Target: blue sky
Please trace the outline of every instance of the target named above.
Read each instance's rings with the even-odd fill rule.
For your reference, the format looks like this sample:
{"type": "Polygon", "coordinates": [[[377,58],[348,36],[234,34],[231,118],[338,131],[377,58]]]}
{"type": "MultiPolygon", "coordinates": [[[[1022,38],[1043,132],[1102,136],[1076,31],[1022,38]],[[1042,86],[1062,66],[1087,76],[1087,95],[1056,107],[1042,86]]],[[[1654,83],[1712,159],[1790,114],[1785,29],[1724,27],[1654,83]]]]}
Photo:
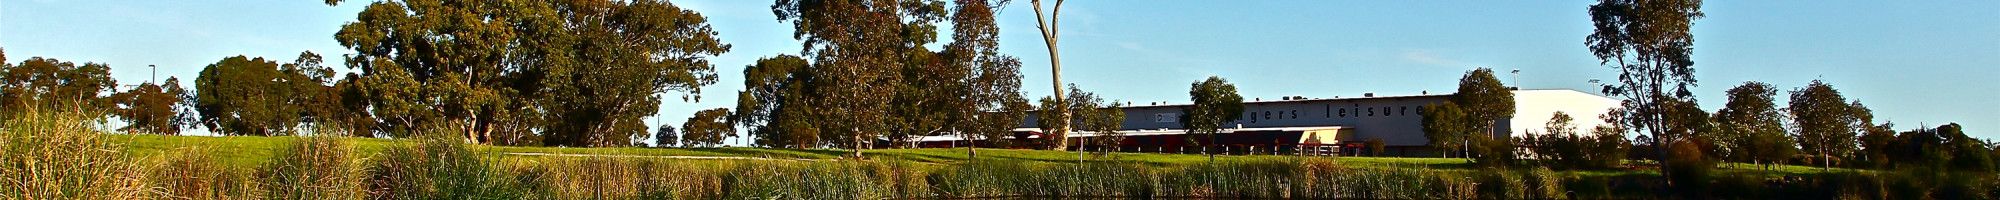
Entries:
{"type": "MultiPolygon", "coordinates": [[[[1526,88],[1563,88],[1597,92],[1587,80],[1616,78],[1613,69],[1598,65],[1582,44],[1591,27],[1584,9],[1592,1],[1414,2],[1388,1],[1282,1],[1198,2],[1074,1],[1064,6],[1060,32],[1066,80],[1112,99],[1135,102],[1187,103],[1187,84],[1213,74],[1235,82],[1244,96],[1257,98],[1357,96],[1366,92],[1391,95],[1451,91],[1462,72],[1481,66],[1522,70],[1518,84],[1526,88]]],[[[1874,109],[1879,121],[1894,121],[1900,130],[1957,121],[1978,137],[2000,138],[2000,100],[2000,46],[2000,1],[1823,2],[1710,1],[1703,7],[1708,16],[1695,24],[1698,95],[1703,106],[1713,111],[1726,101],[1722,91],[1748,80],[1767,82],[1789,90],[1821,78],[1874,109]]],[[[333,8],[316,1],[219,1],[0,0],[0,43],[14,63],[33,56],[108,63],[122,84],[145,82],[149,65],[158,65],[161,79],[171,75],[191,79],[203,66],[228,56],[242,55],[289,60],[306,49],[331,56],[349,53],[330,37],[367,2],[356,0],[333,8]]],[[[721,78],[701,102],[667,102],[661,121],[677,125],[696,110],[732,106],[734,95],[723,95],[741,89],[741,69],[758,58],[800,52],[790,25],[776,20],[769,10],[770,1],[677,1],[681,6],[705,14],[733,51],[713,58],[721,78]]],[[[1026,0],[1017,0],[1001,12],[1002,51],[1023,59],[1024,91],[1033,98],[1050,93],[1048,59],[1026,0]]]]}

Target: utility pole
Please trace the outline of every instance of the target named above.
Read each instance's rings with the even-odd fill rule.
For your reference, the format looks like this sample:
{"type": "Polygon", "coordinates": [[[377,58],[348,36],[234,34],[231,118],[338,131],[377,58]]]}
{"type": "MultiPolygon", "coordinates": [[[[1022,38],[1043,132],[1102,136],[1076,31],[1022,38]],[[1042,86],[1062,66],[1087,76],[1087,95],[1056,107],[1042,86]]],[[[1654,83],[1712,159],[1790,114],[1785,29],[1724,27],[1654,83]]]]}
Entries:
{"type": "Polygon", "coordinates": [[[157,70],[156,65],[148,65],[149,69],[151,69],[151,75],[149,79],[148,83],[154,83],[156,80],[157,74],[157,70]]]}

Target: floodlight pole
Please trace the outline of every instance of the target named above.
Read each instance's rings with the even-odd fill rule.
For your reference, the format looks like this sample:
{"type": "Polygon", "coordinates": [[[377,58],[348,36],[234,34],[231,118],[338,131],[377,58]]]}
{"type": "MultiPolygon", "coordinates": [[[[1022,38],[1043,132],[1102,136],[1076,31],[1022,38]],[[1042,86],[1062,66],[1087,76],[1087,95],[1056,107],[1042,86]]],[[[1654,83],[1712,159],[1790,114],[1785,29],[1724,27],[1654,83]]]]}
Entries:
{"type": "Polygon", "coordinates": [[[1517,68],[1511,71],[1514,87],[1519,90],[1520,86],[1518,81],[1518,77],[1521,70],[1517,68]]]}

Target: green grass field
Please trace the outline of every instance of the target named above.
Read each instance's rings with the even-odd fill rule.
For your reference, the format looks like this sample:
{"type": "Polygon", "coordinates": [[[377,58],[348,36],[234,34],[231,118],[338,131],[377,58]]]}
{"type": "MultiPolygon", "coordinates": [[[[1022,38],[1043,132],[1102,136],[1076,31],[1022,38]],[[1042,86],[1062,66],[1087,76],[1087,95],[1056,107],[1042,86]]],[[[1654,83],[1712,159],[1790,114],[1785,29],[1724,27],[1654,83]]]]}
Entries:
{"type": "MultiPolygon", "coordinates": [[[[758,158],[812,160],[836,160],[852,152],[841,149],[781,149],[736,147],[724,148],[644,148],[628,147],[606,148],[527,147],[507,146],[478,146],[477,150],[496,156],[607,156],[727,158],[758,158]]],[[[139,135],[111,135],[112,140],[128,145],[137,157],[148,157],[185,148],[203,148],[216,152],[219,159],[227,165],[239,167],[254,167],[269,161],[275,152],[294,138],[289,137],[230,136],[226,137],[139,135]]],[[[1346,166],[1365,168],[1417,168],[1451,170],[1473,170],[1466,159],[1454,158],[1364,157],[1341,157],[1334,159],[1346,166]]],[[[873,149],[863,151],[869,158],[912,161],[921,163],[944,164],[964,162],[969,158],[965,148],[933,149],[873,149]]],[[[1084,154],[1082,160],[1088,162],[1129,162],[1159,166],[1181,164],[1196,164],[1208,161],[1208,156],[1186,154],[1132,153],[1113,153],[1106,155],[1084,154]]],[[[1060,151],[982,148],[977,150],[979,159],[1008,161],[1069,163],[1079,161],[1079,155],[1072,151],[1060,151]]],[[[1775,165],[1767,170],[1760,166],[1743,163],[1727,163],[1718,166],[1721,171],[1727,173],[1771,173],[1779,175],[1792,175],[1847,171],[1851,169],[1823,170],[1817,167],[1790,165],[1775,165]]],[[[375,155],[389,146],[413,142],[409,141],[369,138],[343,138],[356,146],[356,150],[365,155],[375,155]]],[[[1591,175],[1657,174],[1649,169],[1569,171],[1564,173],[1591,175]]],[[[1292,157],[1271,155],[1221,155],[1218,160],[1235,160],[1292,157]]]]}

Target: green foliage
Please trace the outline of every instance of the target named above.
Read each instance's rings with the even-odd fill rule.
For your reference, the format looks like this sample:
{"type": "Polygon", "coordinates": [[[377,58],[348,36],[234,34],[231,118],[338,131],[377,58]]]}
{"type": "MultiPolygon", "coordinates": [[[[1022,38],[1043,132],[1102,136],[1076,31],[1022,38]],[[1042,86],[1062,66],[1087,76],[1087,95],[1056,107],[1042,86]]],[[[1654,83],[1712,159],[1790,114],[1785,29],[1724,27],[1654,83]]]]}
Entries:
{"type": "Polygon", "coordinates": [[[145,83],[127,91],[114,94],[107,98],[116,106],[112,108],[112,113],[125,121],[128,125],[118,129],[132,133],[147,133],[169,135],[177,135],[183,127],[193,125],[195,113],[182,101],[189,95],[187,90],[181,87],[177,78],[169,77],[162,86],[151,83],[145,83]]]}
{"type": "Polygon", "coordinates": [[[1594,127],[1591,131],[1591,138],[1582,141],[1588,142],[1583,145],[1586,163],[1582,166],[1591,167],[1612,167],[1621,166],[1623,161],[1627,158],[1633,143],[1627,140],[1625,128],[1619,123],[1622,110],[1614,109],[1604,114],[1600,114],[1599,118],[1604,121],[1598,127],[1594,127]]]}
{"type": "Polygon", "coordinates": [[[663,124],[658,127],[656,133],[653,138],[655,140],[654,147],[675,147],[679,146],[681,138],[679,134],[674,127],[670,125],[663,124]]]}
{"type": "Polygon", "coordinates": [[[1853,111],[1854,107],[1831,85],[1819,80],[1815,80],[1805,87],[1791,91],[1790,105],[1788,110],[1793,117],[1801,148],[1809,154],[1817,156],[1816,160],[1824,167],[1831,166],[1832,159],[1846,155],[1855,149],[1856,127],[1868,125],[1857,121],[1860,120],[1853,111]]]}
{"type": "Polygon", "coordinates": [[[318,56],[308,52],[302,54],[298,62],[282,64],[259,57],[231,56],[205,67],[195,81],[194,109],[200,112],[200,123],[207,128],[226,135],[241,135],[264,136],[293,135],[293,130],[310,114],[308,108],[312,98],[328,89],[322,83],[331,70],[318,65],[318,56]]]}
{"type": "Polygon", "coordinates": [[[1717,139],[1723,140],[1722,145],[1727,154],[1725,158],[1729,161],[1759,163],[1774,163],[1786,160],[1798,151],[1796,144],[1786,132],[1783,122],[1785,115],[1779,111],[1773,97],[1779,89],[1765,83],[1749,81],[1728,90],[1727,95],[1729,100],[1725,107],[1717,111],[1715,118],[1719,130],[1717,139]]]}
{"type": "Polygon", "coordinates": [[[1448,157],[1453,152],[1461,151],[1467,145],[1468,137],[1474,134],[1473,127],[1469,122],[1465,113],[1457,104],[1449,101],[1424,106],[1419,110],[1422,117],[1421,126],[1427,139],[1432,147],[1439,149],[1440,157],[1448,157]]]}
{"type": "Polygon", "coordinates": [[[1469,156],[1476,165],[1488,167],[1504,167],[1509,165],[1513,165],[1517,158],[1517,147],[1513,139],[1492,137],[1470,137],[1470,143],[1471,151],[1469,156]]]}
{"type": "Polygon", "coordinates": [[[53,109],[82,111],[90,113],[100,113],[112,106],[100,96],[106,93],[115,92],[116,80],[109,77],[109,66],[101,63],[85,63],[80,66],[74,63],[51,58],[33,57],[14,65],[0,64],[0,105],[5,108],[0,110],[0,119],[7,119],[14,115],[26,114],[27,108],[33,107],[53,109]]]}
{"type": "Polygon", "coordinates": [[[1710,157],[1701,140],[1681,140],[1665,147],[1668,148],[1665,162],[1668,162],[1663,169],[1665,177],[1674,188],[1684,193],[1695,193],[1709,189],[1715,167],[1719,162],[1717,158],[1710,157]]]}
{"type": "Polygon", "coordinates": [[[359,68],[372,102],[370,111],[381,120],[377,129],[405,138],[421,127],[454,126],[470,141],[488,143],[497,140],[523,140],[537,130],[543,144],[555,146],[623,146],[647,135],[642,118],[657,112],[661,99],[656,93],[677,91],[695,94],[691,100],[699,100],[699,87],[713,83],[716,77],[707,58],[728,51],[729,45],[720,43],[702,15],[662,1],[508,1],[452,2],[432,0],[374,1],[354,21],[344,25],[334,38],[355,52],[348,57],[350,68],[359,68]]]}
{"type": "Polygon", "coordinates": [[[1691,28],[1695,21],[1704,17],[1700,0],[1664,0],[1650,1],[1628,0],[1600,0],[1586,8],[1592,22],[1593,32],[1585,38],[1585,45],[1601,65],[1609,65],[1620,72],[1614,83],[1599,83],[1605,95],[1621,97],[1623,110],[1622,124],[1635,131],[1644,130],[1652,139],[1649,145],[1658,156],[1676,139],[1667,131],[1669,124],[1687,123],[1673,121],[1672,112],[1677,109],[1673,102],[1695,102],[1692,90],[1697,84],[1692,56],[1694,41],[1691,28]]]}
{"type": "MultiPolygon", "coordinates": [[[[1039,100],[1041,111],[1037,112],[1037,127],[1043,130],[1053,130],[1063,127],[1071,127],[1078,131],[1092,131],[1103,136],[1098,138],[1117,138],[1121,135],[1117,132],[1123,127],[1124,114],[1115,101],[1107,102],[1091,92],[1087,92],[1072,84],[1069,88],[1066,102],[1058,102],[1051,97],[1045,97],[1039,100]],[[1067,121],[1058,120],[1064,112],[1071,114],[1071,120],[1067,121]]],[[[1064,146],[1053,146],[1060,144],[1055,138],[1067,138],[1067,135],[1044,136],[1047,141],[1041,144],[1047,144],[1041,149],[1064,149],[1064,146]]],[[[1101,139],[1090,145],[1100,145],[1115,144],[1117,139],[1101,139]]]]}
{"type": "Polygon", "coordinates": [[[810,0],[781,0],[774,3],[772,10],[779,20],[792,23],[795,28],[794,37],[805,41],[801,53],[813,61],[810,73],[815,77],[830,77],[814,81],[809,89],[819,94],[810,102],[811,107],[836,108],[819,110],[815,121],[824,121],[815,127],[829,135],[840,136],[823,138],[855,150],[853,156],[860,156],[866,142],[881,133],[892,131],[887,122],[893,122],[891,104],[908,104],[895,102],[896,93],[905,83],[897,69],[920,63],[911,63],[913,54],[925,51],[922,47],[936,38],[935,23],[943,20],[947,11],[941,2],[930,0],[876,1],[836,0],[824,1],[810,0]]]}
{"type": "Polygon", "coordinates": [[[1451,100],[1464,110],[1466,115],[1465,119],[1470,121],[1469,125],[1473,126],[1472,130],[1485,133],[1493,137],[1502,136],[1494,131],[1505,134],[1513,130],[1493,130],[1498,120],[1509,118],[1515,115],[1515,104],[1512,89],[1507,87],[1496,78],[1490,68],[1482,67],[1468,72],[1460,79],[1457,91],[1453,96],[1451,100]]]}
{"type": "Polygon", "coordinates": [[[735,137],[735,127],[731,121],[730,116],[730,111],[726,108],[711,109],[699,111],[683,123],[682,130],[684,135],[680,138],[686,145],[712,147],[720,144],[728,138],[735,137]]]}
{"type": "Polygon", "coordinates": [[[999,52],[999,29],[996,18],[999,7],[1007,5],[1006,1],[993,2],[985,1],[954,1],[956,7],[951,15],[952,27],[952,41],[946,45],[943,54],[951,71],[963,73],[952,73],[951,87],[932,88],[951,91],[958,96],[946,96],[950,106],[945,113],[951,114],[947,119],[953,119],[947,125],[971,138],[987,138],[988,142],[1003,145],[1007,140],[1001,138],[1014,136],[1012,130],[1021,124],[1030,108],[1026,98],[1018,91],[1022,84],[1019,70],[1021,65],[1018,58],[999,52]]]}
{"type": "Polygon", "coordinates": [[[1209,143],[1203,146],[1213,146],[1214,135],[1220,132],[1228,123],[1240,118],[1244,109],[1243,100],[1237,91],[1235,85],[1217,76],[1210,76],[1206,80],[1193,83],[1189,92],[1193,105],[1186,107],[1182,114],[1180,121],[1190,134],[1207,135],[1209,143]]]}
{"type": "Polygon", "coordinates": [[[1607,127],[1601,127],[1589,135],[1578,133],[1572,122],[1575,119],[1564,113],[1558,111],[1546,126],[1545,132],[1538,134],[1531,134],[1520,139],[1519,143],[1526,146],[1543,165],[1560,168],[1577,169],[1605,169],[1616,167],[1623,159],[1624,146],[1629,144],[1624,141],[1623,135],[1615,130],[1600,130],[1607,127]]]}
{"type": "Polygon", "coordinates": [[[769,147],[805,148],[816,147],[821,144],[818,128],[812,125],[815,110],[810,107],[809,101],[813,95],[808,88],[812,78],[809,63],[802,58],[790,55],[780,55],[760,59],[754,64],[747,66],[745,70],[745,90],[739,94],[736,111],[738,122],[749,129],[747,133],[755,138],[758,145],[769,147]]]}
{"type": "Polygon", "coordinates": [[[1448,153],[1452,147],[1468,147],[1469,151],[1467,157],[1487,166],[1504,166],[1515,158],[1513,146],[1512,130],[1495,130],[1498,120],[1512,117],[1515,112],[1513,89],[1506,87],[1495,78],[1491,69],[1482,67],[1468,72],[1460,79],[1458,91],[1448,102],[1426,106],[1422,113],[1424,117],[1423,125],[1427,137],[1448,153]]]}

